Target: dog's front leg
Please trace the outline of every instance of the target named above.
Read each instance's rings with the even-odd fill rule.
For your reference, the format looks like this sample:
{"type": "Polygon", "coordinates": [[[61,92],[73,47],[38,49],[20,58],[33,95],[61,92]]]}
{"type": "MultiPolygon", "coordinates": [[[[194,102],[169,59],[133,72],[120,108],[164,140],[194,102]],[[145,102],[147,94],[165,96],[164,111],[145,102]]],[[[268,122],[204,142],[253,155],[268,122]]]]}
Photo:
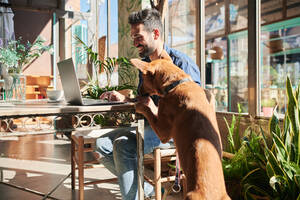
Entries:
{"type": "Polygon", "coordinates": [[[139,98],[138,104],[137,102],[135,106],[136,108],[136,112],[143,114],[148,121],[150,125],[155,132],[163,143],[165,143],[169,141],[170,139],[170,129],[166,128],[166,124],[164,121],[164,119],[159,119],[158,114],[158,108],[154,103],[150,97],[141,97],[143,98],[139,98]]]}

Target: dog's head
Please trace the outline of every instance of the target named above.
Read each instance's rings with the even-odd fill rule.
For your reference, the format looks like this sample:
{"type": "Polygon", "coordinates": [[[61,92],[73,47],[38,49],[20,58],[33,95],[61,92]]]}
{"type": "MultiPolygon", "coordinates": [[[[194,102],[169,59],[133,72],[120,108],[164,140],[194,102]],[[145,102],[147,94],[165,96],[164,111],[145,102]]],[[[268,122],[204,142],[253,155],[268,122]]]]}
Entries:
{"type": "Polygon", "coordinates": [[[161,96],[164,95],[164,88],[170,84],[172,82],[187,76],[181,69],[174,65],[172,60],[169,56],[165,50],[164,49],[161,55],[161,58],[153,61],[149,63],[147,62],[142,61],[139,59],[130,59],[131,63],[141,71],[143,77],[143,81],[140,90],[141,95],[157,95],[161,96]]]}

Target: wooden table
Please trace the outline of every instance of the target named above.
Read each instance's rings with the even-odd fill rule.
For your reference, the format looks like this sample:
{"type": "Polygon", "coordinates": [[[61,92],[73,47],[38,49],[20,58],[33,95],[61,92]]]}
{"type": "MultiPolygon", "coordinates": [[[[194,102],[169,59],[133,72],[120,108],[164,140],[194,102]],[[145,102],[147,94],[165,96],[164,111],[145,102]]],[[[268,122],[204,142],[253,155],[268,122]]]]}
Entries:
{"type": "MultiPolygon", "coordinates": [[[[135,111],[134,103],[129,103],[110,105],[76,106],[67,105],[66,103],[50,103],[45,100],[31,100],[26,102],[18,103],[0,103],[0,120],[8,125],[10,120],[22,119],[21,125],[26,127],[27,118],[28,119],[44,117],[49,117],[53,119],[58,117],[75,116],[78,121],[76,127],[61,129],[58,131],[69,132],[73,130],[90,129],[96,129],[103,128],[93,122],[94,116],[103,113],[120,113],[125,112],[135,114],[135,111]],[[90,119],[88,124],[82,125],[81,121],[84,117],[88,117],[90,119]]],[[[142,116],[135,115],[135,120],[129,125],[132,127],[136,127],[137,135],[136,133],[137,138],[138,172],[138,183],[139,199],[142,200],[144,199],[143,181],[144,183],[143,174],[143,157],[144,149],[143,145],[144,139],[144,121],[142,116]]],[[[31,128],[29,133],[24,127],[21,131],[10,129],[12,130],[5,129],[7,130],[0,129],[0,137],[7,136],[14,136],[30,134],[45,134],[54,133],[58,132],[57,127],[50,125],[46,130],[40,127],[40,122],[38,123],[39,127],[33,131],[31,128]]],[[[0,183],[4,183],[1,179],[0,183]]],[[[49,197],[48,194],[44,194],[49,197]]]]}

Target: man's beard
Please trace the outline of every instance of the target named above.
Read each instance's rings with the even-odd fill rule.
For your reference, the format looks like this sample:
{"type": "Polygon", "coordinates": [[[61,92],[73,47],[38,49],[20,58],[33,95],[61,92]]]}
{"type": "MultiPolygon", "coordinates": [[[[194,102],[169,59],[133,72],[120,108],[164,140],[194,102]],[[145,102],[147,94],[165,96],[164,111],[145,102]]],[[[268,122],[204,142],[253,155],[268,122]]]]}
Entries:
{"type": "Polygon", "coordinates": [[[142,52],[139,53],[139,56],[142,58],[150,56],[154,51],[154,48],[152,47],[147,46],[143,46],[143,48],[144,48],[142,52]]]}

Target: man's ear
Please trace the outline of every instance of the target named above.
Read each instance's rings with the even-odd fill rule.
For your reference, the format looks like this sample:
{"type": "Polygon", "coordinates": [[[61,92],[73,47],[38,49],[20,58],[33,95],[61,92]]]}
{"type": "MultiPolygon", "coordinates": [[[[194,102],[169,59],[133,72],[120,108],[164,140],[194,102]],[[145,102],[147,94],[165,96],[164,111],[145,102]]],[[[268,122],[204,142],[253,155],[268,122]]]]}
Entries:
{"type": "Polygon", "coordinates": [[[159,29],[154,29],[153,32],[154,36],[153,36],[156,41],[160,36],[160,32],[159,29]]]}
{"type": "Polygon", "coordinates": [[[140,70],[143,74],[147,74],[148,71],[151,71],[149,65],[149,63],[147,62],[145,62],[139,59],[130,59],[130,61],[132,64],[134,66],[140,70]]]}
{"type": "Polygon", "coordinates": [[[168,53],[164,50],[163,50],[161,54],[161,59],[163,59],[173,62],[171,58],[168,53]]]}

